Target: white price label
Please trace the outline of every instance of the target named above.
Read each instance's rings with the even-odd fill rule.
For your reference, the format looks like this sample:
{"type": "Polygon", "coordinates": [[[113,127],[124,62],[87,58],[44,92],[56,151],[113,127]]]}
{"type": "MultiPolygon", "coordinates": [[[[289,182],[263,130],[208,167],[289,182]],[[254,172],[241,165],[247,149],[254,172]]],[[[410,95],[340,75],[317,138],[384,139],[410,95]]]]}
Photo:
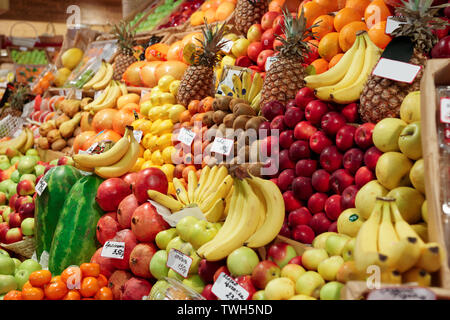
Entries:
{"type": "Polygon", "coordinates": [[[65,95],[64,92],[65,94],[64,90],[60,89],[59,92],[59,96],[64,96],[65,95]]]}
{"type": "Polygon", "coordinates": [[[45,180],[47,175],[46,173],[39,181],[37,185],[35,186],[35,190],[38,195],[41,196],[43,192],[46,188],[48,184],[47,183],[45,180]]]}
{"type": "Polygon", "coordinates": [[[230,53],[232,48],[234,44],[234,42],[230,40],[229,40],[225,42],[222,48],[222,51],[226,53],[230,53]]]}
{"type": "Polygon", "coordinates": [[[271,56],[266,59],[265,67],[265,71],[268,71],[273,63],[279,58],[276,56],[271,56]]]}
{"type": "Polygon", "coordinates": [[[177,137],[178,141],[179,141],[188,146],[191,146],[193,141],[195,137],[195,133],[183,127],[180,130],[177,137]]]}
{"type": "Polygon", "coordinates": [[[443,98],[441,99],[440,112],[440,119],[442,123],[450,123],[450,98],[443,98]]]}
{"type": "Polygon", "coordinates": [[[75,92],[75,98],[79,100],[83,99],[82,98],[82,90],[77,89],[75,92]]]}
{"type": "Polygon", "coordinates": [[[377,65],[373,71],[373,75],[399,82],[412,83],[415,79],[422,68],[421,66],[411,64],[385,58],[381,58],[377,65]]]}
{"type": "Polygon", "coordinates": [[[139,130],[133,130],[133,133],[134,137],[138,142],[139,143],[141,142],[143,134],[143,131],[139,130]]]}
{"type": "Polygon", "coordinates": [[[194,260],[190,257],[184,254],[180,251],[173,248],[172,247],[170,251],[169,252],[167,261],[166,266],[182,276],[182,277],[187,278],[189,273],[189,270],[193,261],[194,260]]]}
{"type": "Polygon", "coordinates": [[[19,47],[20,51],[27,51],[27,48],[25,47],[20,47],[20,49],[19,47]]]}
{"type": "Polygon", "coordinates": [[[227,156],[229,155],[233,146],[234,142],[232,139],[228,139],[219,137],[215,137],[211,150],[211,152],[214,152],[227,156]]]}
{"type": "Polygon", "coordinates": [[[101,254],[102,257],[104,257],[116,259],[123,259],[124,255],[125,247],[125,242],[107,241],[104,245],[101,254]]]}
{"type": "Polygon", "coordinates": [[[245,300],[249,297],[249,292],[247,291],[229,276],[223,272],[222,272],[214,283],[211,290],[220,300],[245,300]]]}
{"type": "Polygon", "coordinates": [[[393,16],[391,16],[387,18],[386,25],[385,33],[388,35],[389,35],[402,24],[403,24],[403,22],[395,20],[393,16]]]}
{"type": "Polygon", "coordinates": [[[390,288],[383,288],[375,290],[369,293],[367,300],[436,300],[436,294],[427,288],[418,287],[396,288],[392,287],[390,288]]]}
{"type": "Polygon", "coordinates": [[[55,52],[55,48],[53,47],[49,47],[48,46],[47,51],[51,52],[55,52]]]}

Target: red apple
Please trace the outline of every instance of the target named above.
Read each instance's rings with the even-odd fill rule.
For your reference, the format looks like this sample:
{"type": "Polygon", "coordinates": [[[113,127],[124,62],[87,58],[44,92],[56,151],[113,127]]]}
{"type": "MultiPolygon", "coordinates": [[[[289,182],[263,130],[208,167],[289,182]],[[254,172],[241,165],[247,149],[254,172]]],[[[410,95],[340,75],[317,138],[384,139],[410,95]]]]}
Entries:
{"type": "Polygon", "coordinates": [[[368,148],[364,155],[364,162],[367,167],[371,170],[375,170],[378,160],[381,156],[384,153],[382,152],[374,146],[373,147],[368,148]]]}
{"type": "Polygon", "coordinates": [[[218,300],[217,296],[212,293],[212,289],[213,285],[211,284],[207,284],[203,289],[202,293],[200,294],[207,300],[218,300]]]}
{"type": "Polygon", "coordinates": [[[15,193],[17,194],[12,195],[9,200],[9,205],[12,210],[15,210],[15,204],[16,202],[19,198],[20,197],[19,194],[15,193]]]}
{"type": "Polygon", "coordinates": [[[333,232],[338,233],[337,225],[337,221],[334,221],[329,227],[327,231],[329,232],[333,232]]]}
{"type": "Polygon", "coordinates": [[[343,210],[342,206],[341,205],[341,201],[342,197],[339,195],[331,195],[327,200],[325,204],[325,210],[326,216],[331,220],[335,222],[343,210]]]}
{"type": "Polygon", "coordinates": [[[256,291],[256,290],[252,282],[252,277],[249,275],[243,275],[245,276],[240,276],[235,279],[235,281],[249,293],[249,295],[246,300],[252,300],[253,295],[256,291]]]}
{"type": "Polygon", "coordinates": [[[18,212],[14,212],[10,214],[9,219],[9,227],[12,228],[17,228],[21,226],[22,220],[19,213],[18,212]]]}
{"type": "Polygon", "coordinates": [[[324,115],[321,120],[321,126],[327,135],[332,136],[336,135],[340,128],[342,127],[346,124],[346,120],[344,116],[338,112],[332,111],[324,115]]]}
{"type": "Polygon", "coordinates": [[[341,110],[341,114],[343,114],[346,119],[348,123],[356,123],[358,120],[358,106],[356,103],[352,103],[346,106],[341,110]]]}
{"type": "MultiPolygon", "coordinates": [[[[294,141],[294,131],[292,130],[288,130],[280,133],[279,140],[280,146],[284,149],[289,149],[289,148],[292,144],[294,141]]],[[[285,120],[286,122],[286,118],[285,116],[285,120]]]]}
{"type": "Polygon", "coordinates": [[[314,193],[312,185],[311,178],[305,177],[297,177],[293,180],[292,185],[292,189],[296,198],[300,200],[308,200],[310,196],[314,193]]]}
{"type": "Polygon", "coordinates": [[[243,68],[247,68],[254,64],[253,63],[251,59],[247,56],[245,55],[237,58],[235,62],[235,66],[241,67],[243,68]]]}
{"type": "Polygon", "coordinates": [[[373,145],[372,135],[375,124],[371,123],[365,123],[360,126],[357,129],[355,133],[355,142],[358,147],[362,149],[366,149],[373,145]]]}
{"type": "Polygon", "coordinates": [[[35,207],[35,203],[33,202],[26,202],[28,203],[23,203],[20,207],[18,213],[19,213],[22,220],[27,219],[25,218],[30,218],[34,217],[35,207]]]}
{"type": "Polygon", "coordinates": [[[355,175],[355,183],[358,188],[362,188],[365,184],[375,179],[375,177],[372,171],[365,166],[358,169],[358,170],[355,175]]]}
{"type": "Polygon", "coordinates": [[[287,107],[286,113],[285,113],[284,117],[284,121],[287,127],[291,128],[295,128],[296,124],[303,120],[304,116],[304,111],[301,109],[297,107],[287,107]]]}
{"type": "Polygon", "coordinates": [[[253,42],[248,46],[247,50],[247,54],[250,59],[256,62],[260,53],[263,49],[262,43],[258,41],[259,42],[253,42]]]}
{"type": "Polygon", "coordinates": [[[309,102],[305,109],[305,116],[306,120],[307,120],[314,125],[316,125],[320,124],[322,118],[328,111],[328,106],[326,103],[319,100],[314,100],[310,102],[309,102]]]}
{"type": "Polygon", "coordinates": [[[263,49],[266,50],[271,50],[273,49],[273,45],[275,40],[275,36],[274,31],[271,27],[270,29],[265,30],[261,37],[261,41],[263,49]]]}
{"type": "Polygon", "coordinates": [[[354,144],[354,136],[356,131],[356,127],[350,125],[346,125],[339,129],[336,135],[336,146],[337,146],[339,150],[344,151],[350,149],[354,144]]]}
{"type": "Polygon", "coordinates": [[[354,208],[355,206],[355,198],[358,191],[358,187],[355,185],[351,185],[346,188],[342,193],[341,202],[342,210],[344,210],[348,208],[354,208]]]}
{"type": "Polygon", "coordinates": [[[266,49],[266,50],[261,51],[258,56],[256,61],[258,66],[261,70],[265,70],[265,66],[267,58],[273,56],[275,53],[276,52],[270,49],[266,49]]]}
{"type": "Polygon", "coordinates": [[[297,225],[292,231],[292,236],[294,240],[305,244],[311,244],[315,238],[315,234],[313,230],[310,226],[306,225],[297,225]]]}
{"type": "Polygon", "coordinates": [[[166,176],[164,172],[157,168],[148,168],[139,172],[135,187],[134,193],[139,203],[143,203],[148,200],[148,196],[147,191],[150,189],[158,191],[164,194],[167,194],[168,188],[168,181],[166,176]]]}
{"type": "Polygon", "coordinates": [[[316,160],[308,159],[300,159],[296,164],[295,168],[295,172],[296,176],[311,177],[316,170],[317,168],[317,162],[316,160]]]}
{"type": "Polygon", "coordinates": [[[309,144],[307,141],[301,140],[297,140],[290,146],[289,151],[289,158],[293,161],[297,161],[301,159],[306,159],[310,157],[310,153],[309,144]]]}
{"type": "Polygon", "coordinates": [[[324,148],[332,145],[333,143],[331,139],[322,131],[317,131],[310,137],[309,141],[310,149],[315,152],[315,153],[320,154],[324,148]]]}
{"type": "Polygon", "coordinates": [[[325,203],[328,198],[327,194],[318,192],[318,193],[313,194],[309,199],[307,204],[309,209],[312,214],[317,214],[315,213],[323,212],[325,207],[325,203]]]}
{"type": "Polygon", "coordinates": [[[207,261],[206,259],[202,259],[199,264],[198,271],[198,273],[201,279],[206,283],[210,283],[214,282],[214,275],[219,268],[225,265],[223,260],[217,261],[207,261]]]}
{"type": "Polygon", "coordinates": [[[276,278],[280,277],[281,271],[280,267],[274,262],[270,260],[264,260],[259,262],[253,270],[251,277],[252,282],[254,286],[258,289],[264,289],[269,281],[276,278]]]}
{"type": "Polygon", "coordinates": [[[270,136],[271,132],[270,131],[270,123],[269,121],[265,121],[261,123],[258,129],[258,133],[260,137],[263,134],[261,133],[265,133],[265,137],[270,136]]]}
{"type": "Polygon", "coordinates": [[[269,102],[268,102],[263,105],[261,110],[262,116],[271,121],[277,117],[277,116],[284,115],[285,109],[284,105],[280,102],[276,101],[271,101],[269,102]]]}
{"type": "Polygon", "coordinates": [[[279,155],[279,170],[292,169],[296,168],[295,167],[295,163],[289,158],[289,150],[282,150],[279,155]]]}
{"type": "Polygon", "coordinates": [[[0,241],[1,243],[5,243],[6,241],[6,233],[10,230],[8,222],[3,222],[1,223],[0,224],[0,241]]]}
{"type": "Polygon", "coordinates": [[[293,169],[287,169],[283,171],[282,171],[278,177],[278,184],[277,184],[280,190],[283,192],[289,189],[295,177],[295,173],[293,169]]]}
{"type": "Polygon", "coordinates": [[[291,231],[289,227],[287,219],[285,219],[279,232],[279,235],[289,238],[291,238],[291,231]]]}
{"type": "Polygon", "coordinates": [[[5,243],[8,244],[14,243],[22,240],[22,236],[23,237],[21,229],[18,227],[14,227],[16,228],[12,228],[7,231],[5,237],[5,243]]]}
{"type": "Polygon", "coordinates": [[[320,169],[313,173],[312,178],[311,176],[313,186],[316,191],[325,193],[329,191],[330,189],[330,175],[326,170],[322,169],[320,169]]]}
{"type": "Polygon", "coordinates": [[[299,140],[308,140],[308,142],[310,138],[317,130],[318,129],[314,126],[308,121],[301,121],[295,126],[294,133],[294,137],[299,140]]]}
{"type": "Polygon", "coordinates": [[[290,212],[295,210],[299,208],[303,205],[301,201],[295,198],[294,194],[292,190],[289,190],[283,193],[283,198],[286,212],[290,212]]]}
{"type": "Polygon", "coordinates": [[[339,169],[337,170],[331,174],[330,179],[330,183],[331,189],[335,192],[333,193],[341,194],[345,189],[346,188],[351,185],[354,184],[354,179],[350,172],[346,169],[339,169]]]}
{"type": "Polygon", "coordinates": [[[273,28],[275,34],[278,35],[283,35],[284,21],[284,15],[278,15],[273,22],[272,28],[273,28]]]}
{"type": "Polygon", "coordinates": [[[325,148],[324,148],[320,155],[320,165],[327,171],[331,173],[335,171],[340,168],[341,168],[343,155],[339,152],[335,146],[329,146],[325,148]]]}
{"type": "Polygon", "coordinates": [[[282,268],[293,258],[297,255],[295,250],[292,246],[288,244],[283,242],[279,242],[271,245],[267,253],[267,255],[268,259],[273,261],[281,268],[282,268]]]}
{"type": "Polygon", "coordinates": [[[289,225],[290,227],[294,227],[298,225],[307,225],[311,219],[313,217],[312,216],[309,210],[305,207],[302,207],[289,213],[288,220],[289,225]]]}
{"type": "Polygon", "coordinates": [[[274,153],[278,153],[279,149],[279,141],[278,137],[274,136],[268,136],[260,142],[260,156],[265,157],[269,156],[269,157],[274,153]]]}
{"type": "MultiPolygon", "coordinates": [[[[296,264],[302,266],[303,266],[302,263],[302,256],[297,256],[293,258],[289,261],[289,264],[296,264]]],[[[314,232],[313,233],[314,235],[314,232]]]]}
{"type": "Polygon", "coordinates": [[[263,29],[261,24],[254,24],[248,29],[247,34],[247,39],[252,43],[257,42],[261,40],[262,32],[263,34],[263,29]]]}
{"type": "Polygon", "coordinates": [[[261,26],[263,30],[268,30],[266,29],[272,28],[273,24],[274,21],[279,14],[278,12],[271,11],[267,11],[263,16],[261,20],[261,26]]]}
{"type": "Polygon", "coordinates": [[[348,170],[351,174],[355,174],[358,169],[362,166],[363,162],[364,153],[360,149],[354,148],[352,148],[345,153],[343,157],[343,167],[348,170]]]}
{"type": "Polygon", "coordinates": [[[18,198],[14,201],[14,206],[13,211],[19,212],[22,205],[26,204],[27,203],[33,203],[33,198],[30,196],[22,196],[18,198]]]}
{"type": "Polygon", "coordinates": [[[279,130],[279,132],[282,132],[287,129],[286,128],[284,119],[284,115],[278,115],[272,120],[270,126],[271,132],[275,132],[271,130],[279,130]]]}
{"type": "Polygon", "coordinates": [[[307,43],[309,49],[309,53],[306,53],[304,60],[304,65],[305,63],[307,67],[309,65],[315,60],[320,58],[320,53],[319,55],[318,47],[311,42],[309,40],[307,43]]]}
{"type": "Polygon", "coordinates": [[[323,212],[322,212],[315,214],[312,218],[309,224],[309,225],[314,231],[316,235],[320,234],[327,231],[331,224],[332,223],[323,212]]]}
{"type": "Polygon", "coordinates": [[[33,195],[35,192],[35,185],[33,181],[29,180],[23,180],[18,183],[16,188],[17,192],[20,196],[33,195]]]}
{"type": "Polygon", "coordinates": [[[230,273],[227,267],[224,265],[217,269],[217,270],[214,274],[213,279],[214,283],[222,272],[229,276],[230,276],[230,273]]]}
{"type": "Polygon", "coordinates": [[[446,36],[439,40],[439,41],[433,48],[431,52],[431,54],[434,59],[443,58],[449,58],[450,56],[450,36],[446,36]]]}
{"type": "Polygon", "coordinates": [[[305,109],[308,103],[311,101],[316,99],[314,92],[314,90],[308,87],[304,87],[297,92],[295,99],[297,106],[303,109],[305,109]]]}

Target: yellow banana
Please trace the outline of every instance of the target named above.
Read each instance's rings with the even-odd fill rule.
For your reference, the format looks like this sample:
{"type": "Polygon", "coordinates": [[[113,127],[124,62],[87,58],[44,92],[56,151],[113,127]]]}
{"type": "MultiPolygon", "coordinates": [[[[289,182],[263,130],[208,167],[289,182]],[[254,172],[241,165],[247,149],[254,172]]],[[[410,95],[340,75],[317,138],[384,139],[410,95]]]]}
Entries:
{"type": "Polygon", "coordinates": [[[214,203],[214,204],[204,215],[207,221],[210,222],[214,223],[219,221],[222,217],[225,205],[224,204],[224,199],[220,198],[214,203]]]}
{"type": "Polygon", "coordinates": [[[402,274],[402,279],[403,283],[415,284],[415,285],[427,287],[431,285],[431,277],[430,273],[423,269],[416,267],[415,267],[402,274]]]}
{"type": "Polygon", "coordinates": [[[384,201],[382,211],[382,219],[379,227],[378,238],[378,251],[382,254],[387,255],[390,249],[395,243],[399,241],[399,240],[394,227],[391,219],[390,206],[389,202],[384,201]]]}
{"type": "Polygon", "coordinates": [[[229,175],[227,175],[225,179],[221,182],[217,188],[212,190],[211,191],[205,199],[199,203],[199,208],[203,211],[201,212],[206,212],[210,210],[211,208],[217,201],[219,199],[225,200],[225,198],[229,191],[233,185],[233,178],[229,175]]]}
{"type": "MultiPolygon", "coordinates": [[[[217,172],[219,168],[218,166],[214,166],[209,172],[205,180],[202,185],[201,182],[198,189],[198,193],[196,197],[196,203],[198,204],[202,199],[205,195],[204,194],[205,192],[209,187],[212,182],[216,176],[217,172]]],[[[206,168],[205,166],[204,170],[206,168]]]]}
{"type": "Polygon", "coordinates": [[[236,94],[237,98],[241,98],[243,97],[242,92],[242,83],[240,77],[233,73],[232,80],[234,87],[234,91],[236,94]]]}
{"type": "Polygon", "coordinates": [[[181,211],[180,210],[184,207],[182,203],[175,199],[170,196],[164,194],[154,190],[148,190],[147,192],[150,199],[155,201],[164,206],[168,208],[173,212],[181,211]]]}
{"type": "Polygon", "coordinates": [[[110,91],[113,85],[113,82],[110,82],[110,83],[103,91],[98,97],[91,102],[84,106],[83,110],[88,111],[95,106],[103,103],[110,93],[110,91]]]}
{"type": "Polygon", "coordinates": [[[97,82],[92,85],[92,89],[97,90],[101,90],[107,87],[108,83],[109,84],[113,77],[114,70],[112,65],[108,63],[106,65],[106,71],[104,76],[101,80],[97,82]]]}
{"type": "Polygon", "coordinates": [[[419,236],[424,242],[428,242],[428,231],[427,224],[425,223],[418,223],[420,224],[411,225],[411,227],[419,236]]]}
{"type": "Polygon", "coordinates": [[[416,265],[418,267],[427,271],[431,273],[438,271],[445,259],[444,258],[445,253],[441,247],[438,243],[426,243],[421,249],[420,257],[416,265]]]}
{"type": "Polygon", "coordinates": [[[74,162],[85,168],[105,167],[113,164],[119,161],[126,154],[130,147],[130,142],[129,140],[130,132],[127,128],[123,137],[113,145],[113,147],[107,151],[100,154],[75,154],[73,157],[74,162]]]}
{"type": "Polygon", "coordinates": [[[6,141],[0,143],[0,154],[5,154],[5,153],[8,148],[20,150],[27,142],[28,134],[26,128],[24,128],[20,134],[19,135],[19,136],[13,139],[6,141]]]}
{"type": "MultiPolygon", "coordinates": [[[[133,134],[129,134],[130,140],[130,145],[129,149],[125,155],[123,156],[121,160],[110,166],[104,167],[95,167],[95,173],[99,176],[106,179],[110,178],[119,177],[123,175],[131,170],[135,164],[139,156],[140,150],[140,146],[139,142],[135,139],[133,134]]],[[[132,127],[128,127],[131,132],[133,129],[132,127]]]]}
{"type": "Polygon", "coordinates": [[[233,194],[234,190],[234,185],[233,185],[228,193],[228,194],[225,199],[225,206],[223,214],[223,216],[225,219],[228,215],[229,210],[230,208],[231,198],[233,194]]]}
{"type": "Polygon", "coordinates": [[[261,91],[263,82],[261,77],[260,73],[256,72],[253,78],[250,90],[248,97],[247,97],[249,102],[253,102],[254,99],[258,94],[261,91]]]}
{"type": "Polygon", "coordinates": [[[121,82],[119,82],[119,85],[122,97],[123,95],[127,95],[128,94],[127,85],[126,87],[125,83],[121,82]]]}
{"type": "Polygon", "coordinates": [[[250,101],[248,100],[250,89],[251,91],[251,76],[249,72],[245,71],[242,76],[242,89],[243,99],[247,101],[250,101]]]}
{"type": "Polygon", "coordinates": [[[266,214],[264,223],[257,229],[255,233],[246,240],[246,246],[254,248],[261,247],[269,243],[274,239],[281,229],[285,215],[285,209],[283,197],[278,187],[273,182],[256,177],[251,177],[248,181],[252,188],[259,191],[263,196],[265,200],[266,214]]]}
{"type": "Polygon", "coordinates": [[[418,237],[407,237],[405,238],[401,238],[397,243],[392,246],[388,255],[389,259],[391,260],[390,265],[394,266],[394,270],[395,269],[402,273],[406,271],[415,266],[418,261],[420,257],[421,250],[421,246],[418,241],[418,237]]]}
{"type": "Polygon", "coordinates": [[[189,201],[188,197],[187,192],[184,186],[179,179],[175,178],[173,179],[173,183],[176,193],[177,197],[179,201],[186,205],[189,204],[189,201]]]}
{"type": "Polygon", "coordinates": [[[91,112],[96,113],[104,109],[109,108],[114,108],[116,105],[117,100],[121,95],[120,87],[118,86],[116,82],[113,82],[112,88],[109,91],[109,93],[104,102],[100,104],[92,106],[90,109],[91,112]]]}
{"type": "Polygon", "coordinates": [[[201,203],[211,194],[216,192],[217,191],[219,186],[224,180],[227,177],[228,173],[228,169],[224,166],[223,165],[218,167],[217,173],[213,176],[211,181],[209,185],[207,184],[205,189],[202,190],[202,194],[200,194],[200,198],[197,200],[201,203]]]}
{"type": "Polygon", "coordinates": [[[257,111],[259,112],[261,99],[261,90],[256,96],[251,103],[251,107],[257,111]]]}
{"type": "Polygon", "coordinates": [[[76,168],[82,171],[89,172],[94,172],[95,170],[95,168],[88,167],[84,167],[79,164],[75,162],[74,165],[76,168]]]}
{"type": "Polygon", "coordinates": [[[220,87],[220,88],[225,95],[235,97],[233,96],[237,96],[236,95],[230,87],[224,84],[223,83],[220,87]]]}
{"type": "Polygon", "coordinates": [[[198,184],[197,177],[196,173],[192,170],[190,170],[188,174],[188,198],[190,203],[194,203],[194,197],[195,189],[197,188],[198,184]]]}
{"type": "Polygon", "coordinates": [[[99,82],[105,77],[107,70],[107,65],[105,61],[102,61],[101,65],[99,69],[95,75],[81,88],[84,90],[88,90],[92,89],[93,85],[99,82]]]}
{"type": "Polygon", "coordinates": [[[197,200],[199,196],[199,193],[203,187],[205,183],[208,178],[210,171],[211,170],[209,166],[204,166],[206,167],[202,168],[199,181],[197,187],[194,192],[194,203],[197,203],[197,200]]]}
{"type": "Polygon", "coordinates": [[[395,224],[395,229],[399,239],[403,238],[412,237],[417,238],[418,241],[421,247],[425,245],[425,244],[419,236],[414,230],[403,218],[394,200],[390,205],[391,205],[391,212],[394,218],[395,224]]]}
{"type": "Polygon", "coordinates": [[[25,143],[19,151],[23,154],[25,154],[28,150],[32,148],[34,144],[34,137],[33,133],[29,128],[25,128],[27,136],[27,139],[25,143]]]}
{"type": "Polygon", "coordinates": [[[402,282],[402,275],[396,270],[388,270],[381,272],[381,283],[392,284],[401,284],[402,282]]]}

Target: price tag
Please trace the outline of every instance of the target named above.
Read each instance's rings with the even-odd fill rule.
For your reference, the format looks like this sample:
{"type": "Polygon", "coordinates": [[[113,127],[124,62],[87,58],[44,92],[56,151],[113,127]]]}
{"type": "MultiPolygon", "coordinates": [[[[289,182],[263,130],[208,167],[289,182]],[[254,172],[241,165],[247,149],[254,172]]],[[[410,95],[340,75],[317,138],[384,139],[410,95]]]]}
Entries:
{"type": "Polygon", "coordinates": [[[27,51],[27,48],[25,47],[20,47],[19,50],[22,51],[27,51]]]}
{"type": "Polygon", "coordinates": [[[222,272],[214,283],[212,288],[212,292],[221,300],[246,300],[250,294],[245,289],[236,282],[229,276],[222,272]]]}
{"type": "Polygon", "coordinates": [[[98,142],[96,142],[90,146],[86,151],[87,154],[92,154],[93,151],[97,148],[98,144],[98,142]]]}
{"type": "Polygon", "coordinates": [[[233,146],[234,142],[232,139],[228,139],[219,137],[215,137],[211,150],[211,152],[214,152],[227,156],[229,155],[233,146]]]}
{"type": "Polygon", "coordinates": [[[389,35],[402,24],[403,24],[403,22],[395,20],[393,16],[391,16],[387,18],[386,25],[385,33],[388,35],[389,35]]]}
{"type": "Polygon", "coordinates": [[[265,70],[268,71],[273,63],[279,58],[276,56],[270,56],[272,57],[268,57],[265,64],[265,70]]]}
{"type": "Polygon", "coordinates": [[[79,170],[82,175],[87,176],[94,174],[91,172],[81,170],[79,170]]]}
{"type": "Polygon", "coordinates": [[[385,288],[374,290],[368,294],[367,300],[436,300],[436,296],[434,292],[426,288],[418,287],[396,288],[392,287],[393,288],[385,288]]]}
{"type": "Polygon", "coordinates": [[[103,90],[101,91],[96,91],[94,95],[94,100],[98,98],[103,92],[103,90]]]}
{"type": "Polygon", "coordinates": [[[77,100],[81,100],[82,98],[82,90],[77,89],[75,92],[75,97],[77,100]]]}
{"type": "Polygon", "coordinates": [[[419,66],[394,60],[383,58],[382,57],[373,71],[373,75],[399,82],[412,83],[415,79],[422,68],[423,67],[419,66]]]}
{"type": "Polygon", "coordinates": [[[229,40],[225,42],[222,48],[222,51],[226,53],[230,53],[233,45],[234,45],[234,42],[230,40],[229,40]]]}
{"type": "Polygon", "coordinates": [[[440,109],[441,107],[440,114],[440,118],[442,123],[450,123],[450,98],[441,98],[441,104],[440,109]]]}
{"type": "Polygon", "coordinates": [[[55,48],[53,47],[49,47],[48,46],[47,51],[51,52],[55,52],[55,48]]]}
{"type": "Polygon", "coordinates": [[[171,269],[185,278],[189,277],[188,276],[190,267],[193,261],[194,260],[190,257],[184,254],[180,251],[173,248],[169,251],[169,252],[167,261],[166,266],[171,269]]]}
{"type": "Polygon", "coordinates": [[[41,196],[43,192],[46,188],[48,184],[47,185],[46,179],[48,171],[39,181],[37,185],[35,186],[35,190],[38,195],[41,196]]]}
{"type": "Polygon", "coordinates": [[[125,242],[124,242],[107,241],[104,245],[101,254],[102,257],[104,257],[116,259],[123,259],[124,255],[125,246],[125,242]]]}
{"type": "Polygon", "coordinates": [[[180,129],[180,132],[179,132],[177,137],[178,141],[179,141],[188,146],[191,146],[193,141],[195,137],[195,133],[183,127],[183,128],[180,129]]]}
{"type": "Polygon", "coordinates": [[[142,139],[143,133],[143,131],[139,130],[133,130],[133,134],[135,139],[140,143],[142,139]]]}

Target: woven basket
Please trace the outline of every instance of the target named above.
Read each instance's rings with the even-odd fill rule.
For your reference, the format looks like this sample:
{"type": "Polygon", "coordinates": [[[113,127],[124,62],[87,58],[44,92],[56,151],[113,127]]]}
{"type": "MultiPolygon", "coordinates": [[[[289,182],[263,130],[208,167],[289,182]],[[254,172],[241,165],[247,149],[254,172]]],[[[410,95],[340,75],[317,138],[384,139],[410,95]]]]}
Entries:
{"type": "Polygon", "coordinates": [[[25,237],[25,239],[11,244],[8,244],[0,243],[0,247],[13,252],[17,254],[27,258],[31,258],[32,257],[35,250],[36,245],[34,237],[25,237]]]}
{"type": "Polygon", "coordinates": [[[31,23],[23,21],[20,21],[13,24],[10,29],[10,39],[13,45],[16,46],[32,48],[39,40],[38,34],[36,29],[31,23]],[[31,27],[36,35],[35,38],[25,37],[14,37],[12,34],[14,27],[19,24],[25,24],[31,27]]]}

